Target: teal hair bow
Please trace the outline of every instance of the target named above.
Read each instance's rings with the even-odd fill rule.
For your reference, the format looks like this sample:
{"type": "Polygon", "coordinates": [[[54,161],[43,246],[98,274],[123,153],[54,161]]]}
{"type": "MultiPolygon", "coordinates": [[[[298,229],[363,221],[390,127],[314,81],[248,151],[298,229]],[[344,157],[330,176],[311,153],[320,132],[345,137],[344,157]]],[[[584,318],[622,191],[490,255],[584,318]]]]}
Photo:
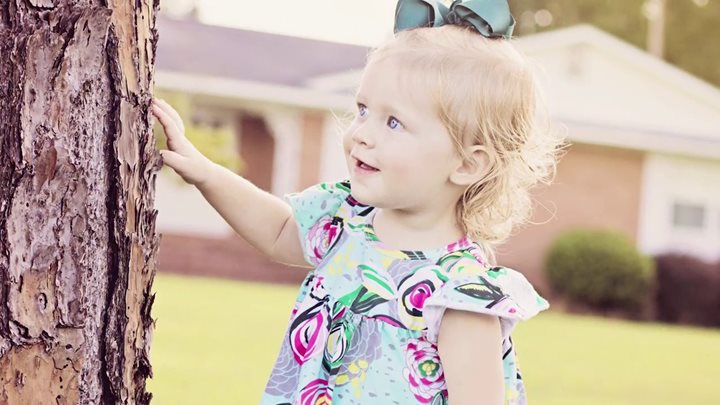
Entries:
{"type": "Polygon", "coordinates": [[[511,14],[507,0],[455,0],[448,8],[438,0],[399,0],[396,7],[394,32],[423,27],[437,27],[447,24],[466,26],[472,27],[482,35],[488,38],[510,38],[515,25],[515,21],[511,14]]]}

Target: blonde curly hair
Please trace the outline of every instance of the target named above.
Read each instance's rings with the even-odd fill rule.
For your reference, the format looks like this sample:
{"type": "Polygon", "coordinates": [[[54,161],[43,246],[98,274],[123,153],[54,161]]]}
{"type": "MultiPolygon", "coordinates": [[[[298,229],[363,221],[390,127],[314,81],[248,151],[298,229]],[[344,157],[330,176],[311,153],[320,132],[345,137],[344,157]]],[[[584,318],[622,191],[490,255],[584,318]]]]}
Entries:
{"type": "Polygon", "coordinates": [[[457,204],[457,220],[467,234],[480,245],[492,265],[496,262],[495,250],[497,246],[507,240],[515,226],[527,222],[532,210],[531,188],[538,183],[549,184],[555,176],[557,162],[565,145],[559,131],[552,129],[532,65],[509,40],[488,39],[466,27],[447,25],[440,27],[414,29],[400,32],[387,42],[369,54],[368,65],[389,57],[399,57],[407,74],[402,76],[417,86],[426,86],[435,97],[438,115],[450,133],[460,155],[465,159],[467,145],[484,145],[490,157],[488,169],[484,178],[468,187],[457,204]]]}

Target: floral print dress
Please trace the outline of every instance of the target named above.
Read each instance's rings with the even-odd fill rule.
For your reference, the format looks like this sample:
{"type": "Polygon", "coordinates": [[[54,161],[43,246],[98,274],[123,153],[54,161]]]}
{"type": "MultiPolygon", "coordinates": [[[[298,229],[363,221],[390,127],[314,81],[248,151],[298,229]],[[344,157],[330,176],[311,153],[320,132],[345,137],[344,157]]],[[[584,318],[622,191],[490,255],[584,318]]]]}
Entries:
{"type": "Polygon", "coordinates": [[[260,404],[320,405],[373,404],[449,404],[442,364],[436,346],[441,318],[446,307],[498,316],[501,322],[505,394],[507,404],[526,404],[525,394],[510,333],[518,321],[528,319],[547,308],[548,304],[519,272],[503,267],[489,267],[476,244],[465,238],[441,249],[418,251],[402,251],[388,248],[374,234],[372,222],[376,209],[357,203],[350,194],[350,182],[319,184],[300,193],[288,195],[298,226],[306,260],[315,267],[302,284],[279,355],[260,404]]]}

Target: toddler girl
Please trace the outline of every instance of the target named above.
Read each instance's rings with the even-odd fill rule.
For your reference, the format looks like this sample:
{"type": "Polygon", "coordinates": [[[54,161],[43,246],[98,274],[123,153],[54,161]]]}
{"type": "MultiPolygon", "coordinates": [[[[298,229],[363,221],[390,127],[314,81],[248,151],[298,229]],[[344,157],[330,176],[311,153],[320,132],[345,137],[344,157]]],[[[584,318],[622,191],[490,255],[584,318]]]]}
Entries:
{"type": "Polygon", "coordinates": [[[316,185],[283,201],[203,157],[183,136],[183,123],[171,106],[157,100],[152,108],[168,135],[168,150],[161,151],[165,162],[188,182],[195,185],[230,225],[256,248],[279,262],[312,268],[300,289],[280,353],[263,395],[262,404],[521,404],[527,401],[510,334],[518,321],[529,319],[549,306],[518,271],[495,265],[494,247],[505,240],[513,227],[527,219],[531,204],[528,189],[539,181],[547,182],[554,170],[560,140],[537,124],[539,102],[531,69],[509,40],[514,22],[505,1],[484,0],[456,1],[449,9],[435,2],[400,0],[396,15],[396,36],[370,54],[356,97],[357,111],[343,138],[350,180],[316,185]]]}

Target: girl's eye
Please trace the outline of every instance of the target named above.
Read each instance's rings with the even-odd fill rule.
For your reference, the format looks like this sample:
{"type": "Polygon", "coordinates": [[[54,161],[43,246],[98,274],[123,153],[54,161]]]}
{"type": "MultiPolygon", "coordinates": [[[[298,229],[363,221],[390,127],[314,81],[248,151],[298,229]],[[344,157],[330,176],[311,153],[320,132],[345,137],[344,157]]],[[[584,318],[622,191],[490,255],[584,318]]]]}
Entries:
{"type": "Polygon", "coordinates": [[[399,120],[392,116],[388,117],[387,126],[394,130],[401,129],[403,128],[403,125],[399,120]]]}
{"type": "Polygon", "coordinates": [[[368,111],[367,106],[361,103],[358,103],[357,106],[358,110],[358,114],[360,117],[364,117],[367,115],[368,111]]]}

